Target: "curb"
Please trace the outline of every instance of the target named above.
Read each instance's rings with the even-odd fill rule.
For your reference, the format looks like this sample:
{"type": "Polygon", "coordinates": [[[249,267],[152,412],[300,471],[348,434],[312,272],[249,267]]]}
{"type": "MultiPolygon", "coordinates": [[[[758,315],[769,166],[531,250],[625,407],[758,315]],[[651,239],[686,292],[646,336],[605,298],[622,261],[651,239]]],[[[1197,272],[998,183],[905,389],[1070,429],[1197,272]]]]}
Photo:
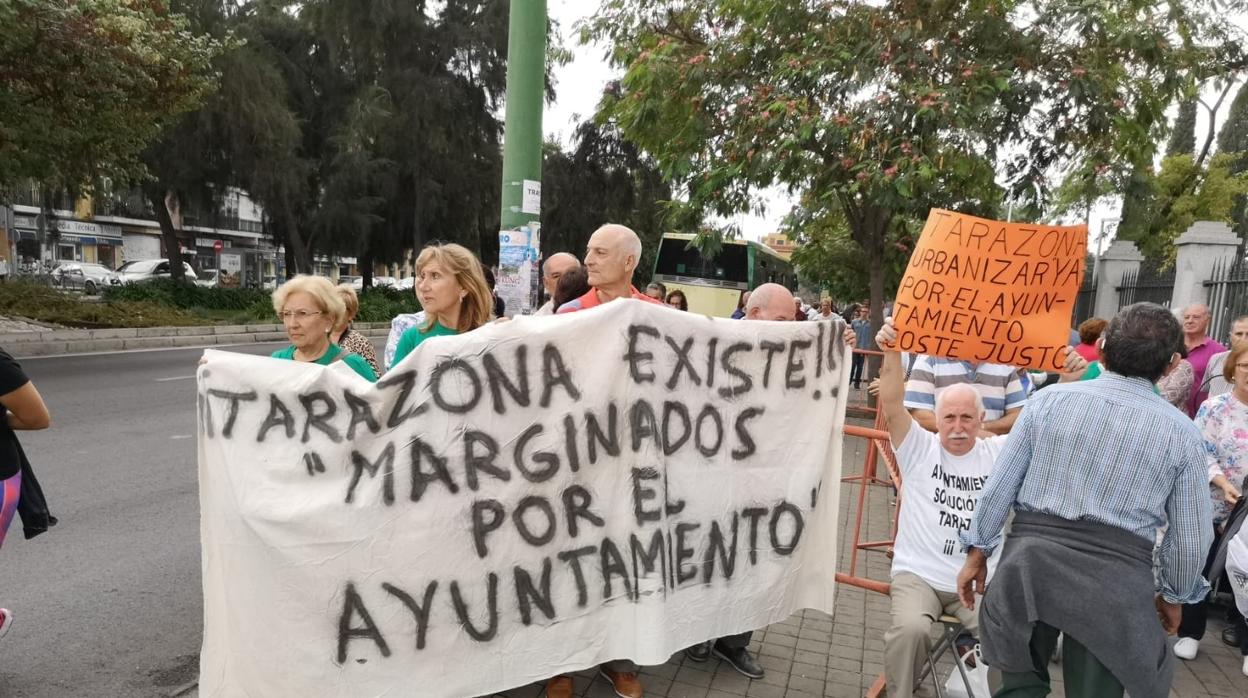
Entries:
{"type": "MultiPolygon", "coordinates": [[[[194,348],[284,341],[287,337],[283,326],[274,324],[99,329],[93,330],[76,330],[72,329],[0,334],[0,346],[16,358],[33,358],[77,354],[174,348],[194,348]]],[[[390,323],[359,323],[354,327],[370,339],[388,336],[390,323]]]]}

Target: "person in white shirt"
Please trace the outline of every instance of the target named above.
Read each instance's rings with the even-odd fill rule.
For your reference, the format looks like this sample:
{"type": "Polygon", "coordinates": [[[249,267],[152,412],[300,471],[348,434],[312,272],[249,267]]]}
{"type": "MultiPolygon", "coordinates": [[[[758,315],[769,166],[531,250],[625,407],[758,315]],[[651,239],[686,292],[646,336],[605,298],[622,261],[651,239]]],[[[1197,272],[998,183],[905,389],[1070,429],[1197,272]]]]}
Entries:
{"type": "Polygon", "coordinates": [[[965,559],[957,534],[969,527],[978,499],[1008,436],[979,438],[985,411],[980,393],[969,384],[953,384],[938,393],[935,406],[937,433],[928,432],[914,421],[904,404],[904,370],[895,343],[897,334],[890,317],[876,336],[878,346],[885,352],[880,378],[879,397],[902,476],[901,503],[891,574],[891,624],[884,636],[884,671],[890,698],[913,696],[915,679],[925,660],[931,627],[944,613],[956,616],[970,633],[978,631],[977,615],[958,602],[956,579],[965,559]]]}
{"type": "Polygon", "coordinates": [[[548,300],[533,314],[537,316],[554,315],[556,309],[553,304],[553,300],[558,281],[562,274],[572,269],[580,268],[580,262],[574,255],[564,252],[552,254],[542,265],[542,281],[548,300]]]}

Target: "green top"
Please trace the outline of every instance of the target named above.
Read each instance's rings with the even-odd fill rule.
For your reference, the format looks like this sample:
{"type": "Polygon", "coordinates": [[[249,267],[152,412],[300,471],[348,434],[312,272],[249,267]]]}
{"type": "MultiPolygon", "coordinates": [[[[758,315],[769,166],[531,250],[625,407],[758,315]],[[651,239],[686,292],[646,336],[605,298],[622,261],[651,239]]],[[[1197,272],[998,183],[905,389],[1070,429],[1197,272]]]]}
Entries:
{"type": "MultiPolygon", "coordinates": [[[[378,378],[372,368],[364,358],[356,354],[347,352],[343,355],[341,360],[358,374],[372,382],[376,382],[378,378]]],[[[325,354],[312,363],[327,366],[334,362],[343,350],[338,346],[331,343],[325,354]]],[[[280,359],[293,360],[296,348],[292,345],[273,353],[270,357],[280,359]]]]}
{"type": "Polygon", "coordinates": [[[1102,370],[1099,361],[1094,361],[1089,363],[1083,377],[1079,380],[1091,380],[1101,376],[1102,370]]]}
{"type": "Polygon", "coordinates": [[[446,328],[436,321],[424,331],[418,326],[406,330],[400,339],[395,352],[394,361],[389,365],[394,366],[401,361],[427,338],[438,336],[450,336],[457,335],[459,331],[446,328]]]}

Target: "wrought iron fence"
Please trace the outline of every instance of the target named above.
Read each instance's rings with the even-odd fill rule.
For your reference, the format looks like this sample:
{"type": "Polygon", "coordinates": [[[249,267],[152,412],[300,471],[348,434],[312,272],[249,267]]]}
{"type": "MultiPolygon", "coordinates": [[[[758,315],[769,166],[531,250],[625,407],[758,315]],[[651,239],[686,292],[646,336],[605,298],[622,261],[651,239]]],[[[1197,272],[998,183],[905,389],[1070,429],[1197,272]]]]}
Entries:
{"type": "Polygon", "coordinates": [[[1228,345],[1230,328],[1234,319],[1243,315],[1248,315],[1248,265],[1243,258],[1233,258],[1215,263],[1210,279],[1204,282],[1208,307],[1211,313],[1211,321],[1208,333],[1212,337],[1228,345]]]}
{"type": "Polygon", "coordinates": [[[1089,275],[1077,293],[1074,305],[1072,326],[1077,326],[1094,315],[1095,309],[1096,287],[1096,280],[1089,275]]]}
{"type": "Polygon", "coordinates": [[[1123,273],[1117,289],[1119,296],[1119,309],[1138,302],[1152,302],[1168,308],[1172,300],[1174,285],[1175,271],[1173,267],[1166,271],[1146,263],[1140,266],[1138,270],[1129,270],[1123,273]]]}

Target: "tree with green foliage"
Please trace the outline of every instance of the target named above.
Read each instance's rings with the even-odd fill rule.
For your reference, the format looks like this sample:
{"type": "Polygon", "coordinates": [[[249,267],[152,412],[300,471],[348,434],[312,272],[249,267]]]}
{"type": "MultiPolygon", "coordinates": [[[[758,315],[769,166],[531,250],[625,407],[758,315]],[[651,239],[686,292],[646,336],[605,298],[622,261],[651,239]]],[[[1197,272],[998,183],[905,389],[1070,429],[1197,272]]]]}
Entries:
{"type": "MultiPolygon", "coordinates": [[[[863,250],[854,243],[845,216],[838,210],[824,211],[816,218],[804,206],[796,206],[781,226],[797,245],[791,259],[802,279],[838,299],[866,298],[870,284],[869,263],[863,250]]],[[[899,283],[915,241],[907,219],[902,218],[890,233],[890,240],[885,252],[886,264],[884,278],[885,288],[894,288],[899,283]]]]}
{"type": "Polygon", "coordinates": [[[120,180],[143,172],[140,153],[176,116],[196,107],[215,85],[213,61],[223,49],[223,41],[192,30],[183,15],[173,12],[163,0],[8,0],[0,6],[0,115],[0,186],[31,178],[51,188],[82,187],[102,177],[120,180]]]}
{"type": "Polygon", "coordinates": [[[573,149],[566,153],[555,143],[546,143],[543,166],[542,221],[541,241],[543,257],[562,251],[583,257],[590,235],[606,222],[620,223],[636,230],[643,243],[643,255],[634,274],[634,284],[641,284],[649,280],[665,226],[670,189],[652,161],[641,153],[635,145],[622,139],[614,129],[589,121],[581,124],[575,132],[573,149]]]}
{"type": "MultiPolygon", "coordinates": [[[[1166,148],[1167,156],[1159,171],[1155,171],[1150,162],[1137,164],[1125,178],[1119,173],[1101,177],[1085,175],[1084,182],[1091,182],[1089,200],[1108,198],[1121,193],[1122,205],[1117,237],[1134,242],[1153,264],[1165,268],[1174,262],[1173,240],[1191,223],[1181,224],[1190,209],[1209,211],[1210,220],[1238,220],[1234,202],[1230,214],[1221,210],[1220,193],[1235,185],[1234,176],[1243,170],[1237,168],[1241,157],[1221,158],[1216,168],[1210,157],[1215,136],[1219,137],[1219,153],[1235,153],[1233,137],[1236,127],[1229,122],[1221,129],[1226,138],[1219,136],[1217,117],[1219,109],[1234,87],[1233,80],[1218,80],[1221,84],[1217,98],[1209,102],[1202,98],[1181,103],[1166,148]],[[1203,107],[1207,114],[1206,129],[1198,148],[1195,120],[1197,106],[1203,107]]],[[[1073,177],[1064,184],[1066,192],[1058,198],[1058,209],[1068,208],[1076,197],[1073,177]]]]}
{"type": "Polygon", "coordinates": [[[1164,152],[1166,157],[1188,154],[1194,154],[1196,149],[1196,133],[1197,99],[1188,99],[1181,102],[1164,152]]]}
{"type": "MultiPolygon", "coordinates": [[[[1248,88],[1241,86],[1232,102],[1227,119],[1218,135],[1217,145],[1219,153],[1236,154],[1228,168],[1229,174],[1236,175],[1248,171],[1248,88]]],[[[1237,235],[1244,240],[1248,240],[1248,197],[1238,196],[1235,201],[1231,215],[1232,225],[1237,235]]]]}
{"type": "Polygon", "coordinates": [[[1151,211],[1152,223],[1149,234],[1136,242],[1141,252],[1148,258],[1168,267],[1173,265],[1175,258],[1174,241],[1196,221],[1202,220],[1231,222],[1236,199],[1248,194],[1248,173],[1231,174],[1231,168],[1238,154],[1220,153],[1210,159],[1207,167],[1201,169],[1191,154],[1178,155],[1165,158],[1159,173],[1155,180],[1156,198],[1151,211]],[[1192,180],[1200,182],[1194,190],[1190,185],[1192,180]]]}
{"type": "Polygon", "coordinates": [[[264,202],[263,172],[289,167],[299,145],[300,131],[295,115],[286,103],[286,83],[262,35],[251,22],[251,5],[233,9],[220,0],[176,0],[196,31],[219,38],[227,47],[213,62],[219,77],[217,88],[198,109],[184,115],[147,148],[143,155],[147,176],[137,181],[159,224],[173,279],[183,278],[181,247],[171,209],[186,215],[193,211],[203,216],[199,224],[216,225],[223,198],[233,186],[250,190],[264,202]]]}
{"type": "Polygon", "coordinates": [[[1047,195],[1047,176],[1055,166],[1078,159],[1096,166],[1149,150],[1164,123],[1164,108],[1191,88],[1196,77],[1242,59],[1240,37],[1224,19],[1225,3],[1207,0],[1185,3],[1182,12],[1132,2],[907,2],[865,3],[843,0],[815,3],[748,0],[606,0],[584,34],[613,45],[612,60],[626,71],[619,92],[605,102],[600,114],[656,159],[664,175],[681,187],[690,207],[727,216],[750,207],[752,191],[779,182],[805,194],[813,211],[841,210],[869,269],[873,324],[880,324],[889,237],[899,216],[925,217],[930,205],[960,206],[964,201],[992,211],[1001,199],[994,180],[1000,170],[1008,197],[1025,204],[1047,195]]]}
{"type": "Polygon", "coordinates": [[[487,263],[496,258],[502,126],[497,114],[505,86],[508,3],[495,0],[463,0],[370,4],[364,12],[356,0],[326,0],[302,6],[301,14],[316,38],[316,60],[342,68],[341,110],[329,121],[338,127],[322,131],[316,157],[317,203],[325,203],[323,192],[345,191],[356,203],[344,209],[354,225],[344,226],[340,215],[318,216],[303,226],[325,237],[327,247],[355,253],[369,282],[372,263],[399,261],[405,249],[418,249],[433,238],[459,242],[481,253],[487,263]],[[373,182],[364,190],[353,190],[361,166],[373,182]],[[344,161],[339,146],[348,141],[362,146],[344,161]],[[370,114],[370,118],[353,126],[350,114],[370,114]]]}

